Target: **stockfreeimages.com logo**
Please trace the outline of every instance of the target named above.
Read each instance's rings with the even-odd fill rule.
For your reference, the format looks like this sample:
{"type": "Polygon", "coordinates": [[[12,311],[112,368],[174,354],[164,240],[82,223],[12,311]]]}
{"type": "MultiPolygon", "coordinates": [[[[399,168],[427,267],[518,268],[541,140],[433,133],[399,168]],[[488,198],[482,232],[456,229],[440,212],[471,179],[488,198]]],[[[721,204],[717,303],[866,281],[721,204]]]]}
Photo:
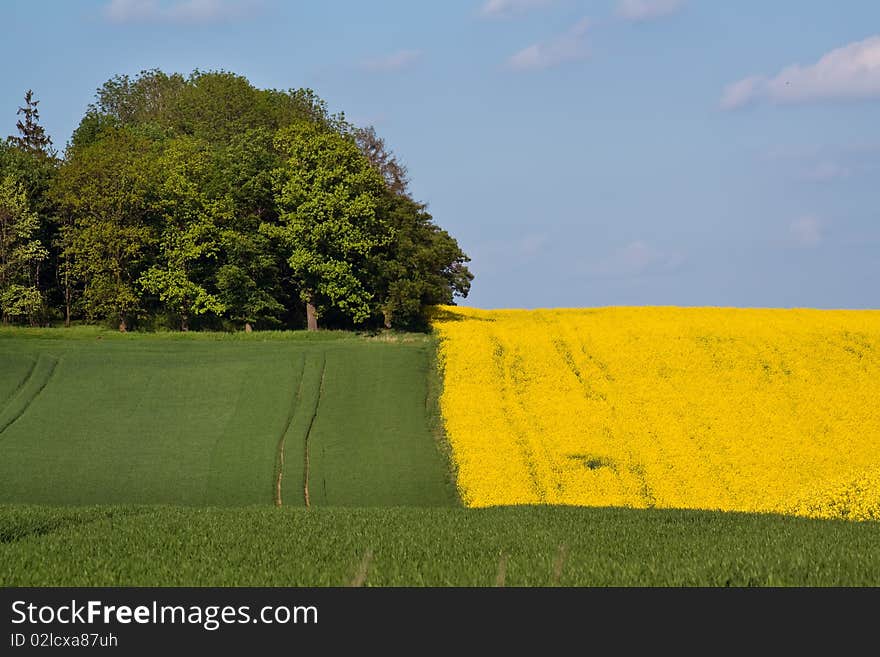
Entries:
{"type": "Polygon", "coordinates": [[[253,614],[250,606],[192,605],[160,605],[156,600],[147,605],[109,605],[95,599],[82,603],[72,600],[69,604],[53,605],[38,605],[20,600],[12,603],[12,623],[36,625],[49,624],[75,625],[114,624],[163,624],[198,625],[209,631],[217,630],[224,625],[256,623],[269,624],[318,624],[318,610],[314,605],[276,606],[264,606],[253,614]]]}

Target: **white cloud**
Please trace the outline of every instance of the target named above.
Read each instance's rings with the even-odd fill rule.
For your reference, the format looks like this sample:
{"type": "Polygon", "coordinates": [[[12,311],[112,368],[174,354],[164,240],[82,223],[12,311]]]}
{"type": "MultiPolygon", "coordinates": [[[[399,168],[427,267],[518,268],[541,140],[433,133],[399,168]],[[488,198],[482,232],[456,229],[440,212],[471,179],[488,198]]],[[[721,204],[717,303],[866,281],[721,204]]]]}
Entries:
{"type": "Polygon", "coordinates": [[[678,269],[683,262],[683,257],[677,253],[667,253],[642,240],[637,240],[613,252],[610,256],[599,262],[595,268],[596,273],[607,276],[622,277],[634,277],[654,273],[666,273],[678,269]]]}
{"type": "Polygon", "coordinates": [[[591,22],[587,19],[582,19],[566,32],[548,40],[531,45],[516,53],[508,59],[508,67],[517,71],[529,71],[547,69],[568,62],[585,59],[588,55],[586,43],[586,35],[591,22]]]}
{"type": "Polygon", "coordinates": [[[555,0],[486,0],[480,11],[481,16],[493,18],[505,17],[550,5],[555,0]]]}
{"type": "Polygon", "coordinates": [[[849,177],[851,171],[849,167],[843,165],[833,161],[824,161],[815,165],[804,173],[803,179],[809,182],[828,182],[849,177]]]}
{"type": "Polygon", "coordinates": [[[759,89],[764,84],[765,80],[762,76],[752,76],[730,84],[724,90],[720,103],[721,108],[727,110],[741,107],[749,103],[756,95],[759,89]]]}
{"type": "Polygon", "coordinates": [[[722,97],[721,104],[722,109],[735,109],[756,102],[764,100],[779,104],[801,103],[830,100],[850,100],[880,98],[880,34],[827,52],[814,64],[803,66],[796,64],[786,67],[774,77],[758,76],[745,79],[727,86],[722,97]]]}
{"type": "Polygon", "coordinates": [[[414,65],[421,56],[421,52],[417,50],[401,50],[391,54],[366,60],[362,62],[362,68],[370,72],[380,73],[385,72],[394,72],[399,71],[414,65]]]}
{"type": "Polygon", "coordinates": [[[177,23],[205,23],[229,20],[244,17],[253,6],[252,2],[235,2],[227,0],[178,0],[171,2],[159,2],[159,0],[111,0],[104,8],[104,16],[112,22],[121,23],[152,22],[177,23]]]}
{"type": "Polygon", "coordinates": [[[815,247],[819,245],[823,239],[821,222],[815,216],[805,216],[792,221],[789,227],[789,232],[794,244],[799,247],[808,248],[815,247]]]}
{"type": "Polygon", "coordinates": [[[617,14],[627,20],[637,22],[650,20],[669,15],[678,11],[684,6],[685,0],[618,0],[617,5],[617,14]]]}

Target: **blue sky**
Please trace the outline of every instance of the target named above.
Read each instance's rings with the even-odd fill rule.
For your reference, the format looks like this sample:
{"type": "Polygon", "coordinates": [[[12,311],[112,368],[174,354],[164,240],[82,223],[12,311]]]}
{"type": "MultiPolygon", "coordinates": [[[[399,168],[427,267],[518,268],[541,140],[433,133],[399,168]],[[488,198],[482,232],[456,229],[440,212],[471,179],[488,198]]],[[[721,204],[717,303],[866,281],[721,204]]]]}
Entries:
{"type": "Polygon", "coordinates": [[[32,87],[41,102],[42,119],[57,145],[64,146],[98,86],[112,76],[157,67],[169,72],[220,68],[240,73],[262,88],[310,87],[358,125],[372,123],[410,169],[413,192],[473,257],[474,285],[466,304],[485,307],[545,307],[631,304],[878,308],[880,301],[880,5],[877,1],[753,0],[453,0],[442,2],[285,2],[269,0],[4,0],[0,6],[4,35],[0,49],[0,134],[11,134],[24,91],[32,87]]]}

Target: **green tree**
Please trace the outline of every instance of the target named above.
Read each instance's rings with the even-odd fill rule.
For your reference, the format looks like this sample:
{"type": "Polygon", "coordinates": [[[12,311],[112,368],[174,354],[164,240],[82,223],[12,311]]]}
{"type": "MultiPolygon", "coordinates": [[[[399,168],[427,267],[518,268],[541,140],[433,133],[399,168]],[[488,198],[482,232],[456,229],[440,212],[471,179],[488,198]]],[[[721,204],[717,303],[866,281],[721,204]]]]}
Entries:
{"type": "Polygon", "coordinates": [[[39,121],[38,101],[33,99],[33,90],[28,90],[25,94],[25,105],[19,108],[17,114],[24,117],[18,120],[16,125],[20,135],[11,138],[12,143],[28,154],[54,158],[55,154],[52,148],[52,142],[39,121]]]}
{"type": "Polygon", "coordinates": [[[95,114],[111,118],[117,125],[131,127],[137,125],[151,124],[161,126],[168,125],[168,114],[176,104],[181,93],[188,83],[181,74],[168,75],[156,68],[142,72],[133,79],[127,75],[117,75],[103,84],[96,93],[96,102],[90,106],[89,114],[95,114]]]}
{"type": "Polygon", "coordinates": [[[43,296],[38,286],[40,265],[46,260],[49,253],[37,237],[39,226],[39,217],[30,207],[24,186],[12,177],[7,175],[0,179],[0,313],[4,322],[26,319],[33,325],[37,324],[43,308],[43,296]]]}
{"type": "Polygon", "coordinates": [[[353,130],[355,143],[373,167],[382,175],[386,188],[379,212],[393,230],[393,239],[377,253],[373,261],[374,282],[373,286],[384,326],[389,329],[394,325],[414,329],[426,326],[425,308],[432,305],[453,303],[456,296],[467,297],[473,276],[465,264],[470,261],[454,238],[435,224],[425,205],[414,201],[409,192],[407,170],[372,127],[353,130]]]}
{"type": "Polygon", "coordinates": [[[57,281],[60,295],[63,300],[63,310],[65,327],[70,327],[71,323],[74,297],[74,289],[76,281],[76,273],[73,266],[75,226],[69,213],[62,213],[57,217],[58,231],[52,244],[54,248],[54,253],[57,263],[56,269],[57,281]]]}
{"type": "Polygon", "coordinates": [[[472,277],[458,243],[409,194],[406,170],[372,128],[356,129],[340,114],[330,115],[324,102],[311,89],[257,90],[246,78],[224,71],[196,71],[187,76],[151,70],[132,77],[116,76],[101,86],[60,161],[54,157],[32,94],[26,95],[18,136],[0,144],[0,177],[11,174],[25,189],[31,212],[38,214],[38,230],[31,237],[51,250],[36,272],[44,309],[94,320],[114,318],[124,330],[135,318],[174,318],[182,329],[231,322],[239,326],[297,326],[305,319],[308,327],[327,326],[378,325],[413,328],[424,322],[425,306],[467,295],[472,277]]]}
{"type": "Polygon", "coordinates": [[[222,149],[219,179],[223,185],[222,191],[232,199],[234,209],[230,220],[224,223],[220,239],[221,251],[218,261],[222,263],[217,272],[217,287],[220,298],[227,310],[226,316],[238,325],[279,326],[286,311],[285,305],[292,293],[284,283],[283,266],[284,256],[268,237],[259,230],[261,223],[277,223],[278,215],[273,184],[273,173],[284,162],[274,145],[274,131],[264,128],[255,128],[235,137],[222,149]]]}
{"type": "Polygon", "coordinates": [[[469,260],[454,238],[434,224],[424,205],[416,202],[407,196],[388,192],[383,202],[381,212],[393,229],[393,240],[376,254],[373,263],[374,280],[373,286],[384,326],[391,329],[392,325],[413,329],[423,329],[426,323],[425,307],[440,304],[453,304],[455,296],[467,297],[473,277],[466,264],[469,260]]]}
{"type": "Polygon", "coordinates": [[[259,285],[254,269],[266,269],[274,266],[274,259],[265,252],[264,245],[256,243],[247,236],[232,232],[224,241],[226,249],[234,253],[239,264],[225,263],[218,269],[217,278],[218,297],[228,316],[234,323],[246,326],[256,324],[268,326],[276,326],[280,324],[280,316],[285,312],[285,307],[272,293],[271,289],[259,285]],[[241,256],[245,253],[251,253],[252,257],[248,260],[241,256]],[[236,240],[236,244],[231,244],[232,239],[236,240]]]}
{"type": "Polygon", "coordinates": [[[220,315],[226,309],[217,294],[208,289],[211,268],[206,262],[216,258],[219,249],[220,225],[231,217],[232,205],[228,198],[213,198],[209,195],[210,179],[216,168],[211,150],[204,142],[194,138],[182,137],[169,142],[158,162],[159,168],[164,178],[157,191],[157,204],[161,214],[161,231],[157,261],[142,274],[138,281],[144,290],[156,295],[166,308],[180,317],[180,329],[185,331],[189,330],[191,317],[210,313],[220,315]]]}
{"type": "Polygon", "coordinates": [[[109,128],[94,143],[71,149],[53,185],[53,193],[63,215],[69,217],[70,227],[65,234],[64,258],[70,263],[70,273],[81,287],[80,305],[87,318],[94,320],[115,319],[123,331],[143,310],[138,279],[154,258],[153,248],[157,241],[157,225],[158,149],[152,141],[127,129],[109,128]]]}
{"type": "Polygon", "coordinates": [[[288,263],[306,309],[308,329],[316,330],[318,315],[331,309],[356,324],[363,323],[371,314],[368,264],[370,257],[391,239],[390,230],[376,212],[384,190],[384,183],[381,176],[359,151],[352,139],[313,123],[303,122],[278,132],[275,145],[289,158],[277,174],[277,201],[280,211],[280,226],[264,225],[264,230],[279,240],[289,250],[288,263]]]}
{"type": "Polygon", "coordinates": [[[157,69],[143,71],[136,76],[118,75],[105,82],[97,91],[95,102],[89,106],[87,113],[73,137],[73,145],[80,146],[93,142],[108,127],[149,129],[165,136],[194,136],[215,145],[229,143],[249,130],[265,129],[274,133],[277,129],[305,120],[328,125],[342,125],[341,117],[330,117],[324,102],[310,89],[293,89],[286,91],[256,89],[246,78],[226,71],[195,71],[187,77],[177,74],[168,75],[157,69]]]}
{"type": "MultiPolygon", "coordinates": [[[[0,176],[12,175],[25,191],[30,209],[38,218],[38,226],[34,236],[44,247],[51,248],[57,236],[58,230],[56,209],[48,193],[53,178],[57,170],[58,160],[50,138],[40,123],[38,107],[39,101],[35,100],[31,90],[25,94],[25,104],[18,108],[17,135],[9,137],[4,143],[0,143],[0,176]]],[[[46,315],[50,310],[50,305],[58,301],[56,279],[58,267],[57,253],[53,249],[38,267],[38,277],[34,284],[42,299],[41,314],[46,315]]],[[[37,298],[33,293],[29,293],[32,299],[37,298]]]]}

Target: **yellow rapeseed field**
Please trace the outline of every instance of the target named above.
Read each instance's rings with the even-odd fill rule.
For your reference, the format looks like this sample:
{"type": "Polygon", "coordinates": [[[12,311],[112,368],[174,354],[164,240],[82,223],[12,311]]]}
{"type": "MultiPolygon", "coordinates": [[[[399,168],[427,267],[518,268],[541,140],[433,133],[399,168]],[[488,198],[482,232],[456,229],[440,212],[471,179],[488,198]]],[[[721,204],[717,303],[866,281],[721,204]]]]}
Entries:
{"type": "Polygon", "coordinates": [[[562,504],[599,506],[666,507],[784,513],[813,517],[880,521],[880,311],[844,311],[650,307],[617,307],[590,309],[489,311],[444,306],[433,320],[441,338],[441,365],[446,370],[441,408],[458,471],[459,488],[466,505],[477,507],[507,504],[562,504]]]}

